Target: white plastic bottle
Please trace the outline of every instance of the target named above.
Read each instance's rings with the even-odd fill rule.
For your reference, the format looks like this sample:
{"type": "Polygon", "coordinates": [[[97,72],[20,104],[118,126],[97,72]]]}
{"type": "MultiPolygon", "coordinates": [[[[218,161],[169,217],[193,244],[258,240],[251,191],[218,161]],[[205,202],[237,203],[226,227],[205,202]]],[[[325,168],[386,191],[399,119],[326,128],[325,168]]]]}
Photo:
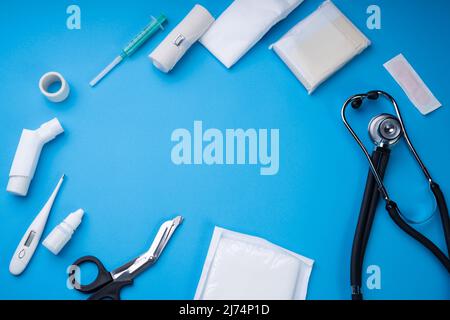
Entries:
{"type": "Polygon", "coordinates": [[[52,231],[43,242],[43,245],[54,254],[57,255],[68,242],[71,238],[74,232],[80,224],[84,215],[84,209],[80,209],[70,214],[61,224],[56,227],[52,231]]]}

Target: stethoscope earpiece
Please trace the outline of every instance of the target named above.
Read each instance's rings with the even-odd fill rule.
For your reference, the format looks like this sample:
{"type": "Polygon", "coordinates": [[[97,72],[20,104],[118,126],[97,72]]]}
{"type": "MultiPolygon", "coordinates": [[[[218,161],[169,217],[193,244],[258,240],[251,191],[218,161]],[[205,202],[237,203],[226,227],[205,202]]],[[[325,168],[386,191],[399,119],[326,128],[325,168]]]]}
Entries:
{"type": "Polygon", "coordinates": [[[356,95],[351,99],[351,105],[353,109],[359,109],[362,105],[365,98],[369,99],[370,100],[377,100],[380,96],[380,95],[379,91],[371,91],[366,94],[356,95]]]}
{"type": "Polygon", "coordinates": [[[352,99],[351,105],[353,109],[359,109],[362,105],[363,99],[359,97],[352,99]]]}

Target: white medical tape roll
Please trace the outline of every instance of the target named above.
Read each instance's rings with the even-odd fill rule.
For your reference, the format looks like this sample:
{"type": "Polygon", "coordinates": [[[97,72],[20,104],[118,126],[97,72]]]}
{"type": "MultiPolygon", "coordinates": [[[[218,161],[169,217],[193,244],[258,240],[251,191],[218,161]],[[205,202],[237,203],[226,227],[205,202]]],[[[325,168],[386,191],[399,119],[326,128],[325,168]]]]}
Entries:
{"type": "Polygon", "coordinates": [[[155,66],[162,71],[166,73],[172,70],[173,68],[186,52],[208,29],[214,21],[214,19],[210,13],[203,7],[197,4],[188,14],[169,34],[149,56],[155,66]]]}
{"type": "Polygon", "coordinates": [[[49,100],[56,103],[64,101],[68,96],[70,92],[70,88],[68,83],[60,73],[56,72],[48,72],[42,76],[39,82],[39,87],[42,94],[49,100]],[[60,89],[56,92],[49,92],[49,87],[55,83],[60,83],[60,89]]]}

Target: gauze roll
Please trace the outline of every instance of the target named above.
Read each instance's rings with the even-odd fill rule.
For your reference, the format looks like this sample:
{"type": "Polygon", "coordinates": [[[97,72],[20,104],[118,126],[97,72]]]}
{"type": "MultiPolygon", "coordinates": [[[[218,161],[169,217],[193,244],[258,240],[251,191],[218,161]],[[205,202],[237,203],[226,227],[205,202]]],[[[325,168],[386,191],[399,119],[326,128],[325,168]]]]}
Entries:
{"type": "Polygon", "coordinates": [[[235,0],[220,16],[206,33],[202,37],[200,41],[212,54],[228,68],[232,66],[256,44],[275,24],[282,20],[294,10],[304,0],[235,0]]]}
{"type": "Polygon", "coordinates": [[[149,56],[155,66],[162,71],[166,73],[172,70],[173,68],[191,46],[201,37],[214,21],[214,19],[210,13],[203,7],[197,4],[188,14],[169,34],[149,56]]]}
{"type": "Polygon", "coordinates": [[[195,300],[302,300],[306,299],[308,284],[314,261],[275,245],[263,239],[231,231],[216,227],[211,242],[202,273],[195,296],[195,300]]]}
{"type": "Polygon", "coordinates": [[[365,36],[331,1],[325,1],[318,9],[295,26],[271,47],[305,87],[310,94],[322,83],[370,45],[370,41],[365,36]]]}

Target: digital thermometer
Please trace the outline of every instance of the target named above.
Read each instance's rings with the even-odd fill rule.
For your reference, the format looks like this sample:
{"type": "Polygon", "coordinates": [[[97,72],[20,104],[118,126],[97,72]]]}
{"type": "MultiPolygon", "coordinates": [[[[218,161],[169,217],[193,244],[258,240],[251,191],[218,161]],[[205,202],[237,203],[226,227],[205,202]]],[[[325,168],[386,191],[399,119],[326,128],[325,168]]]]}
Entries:
{"type": "Polygon", "coordinates": [[[55,189],[45,205],[29,227],[19,244],[14,254],[10,263],[9,270],[12,274],[18,276],[25,270],[35,251],[42,235],[49,215],[55,199],[64,179],[64,174],[59,181],[55,189]]]}

